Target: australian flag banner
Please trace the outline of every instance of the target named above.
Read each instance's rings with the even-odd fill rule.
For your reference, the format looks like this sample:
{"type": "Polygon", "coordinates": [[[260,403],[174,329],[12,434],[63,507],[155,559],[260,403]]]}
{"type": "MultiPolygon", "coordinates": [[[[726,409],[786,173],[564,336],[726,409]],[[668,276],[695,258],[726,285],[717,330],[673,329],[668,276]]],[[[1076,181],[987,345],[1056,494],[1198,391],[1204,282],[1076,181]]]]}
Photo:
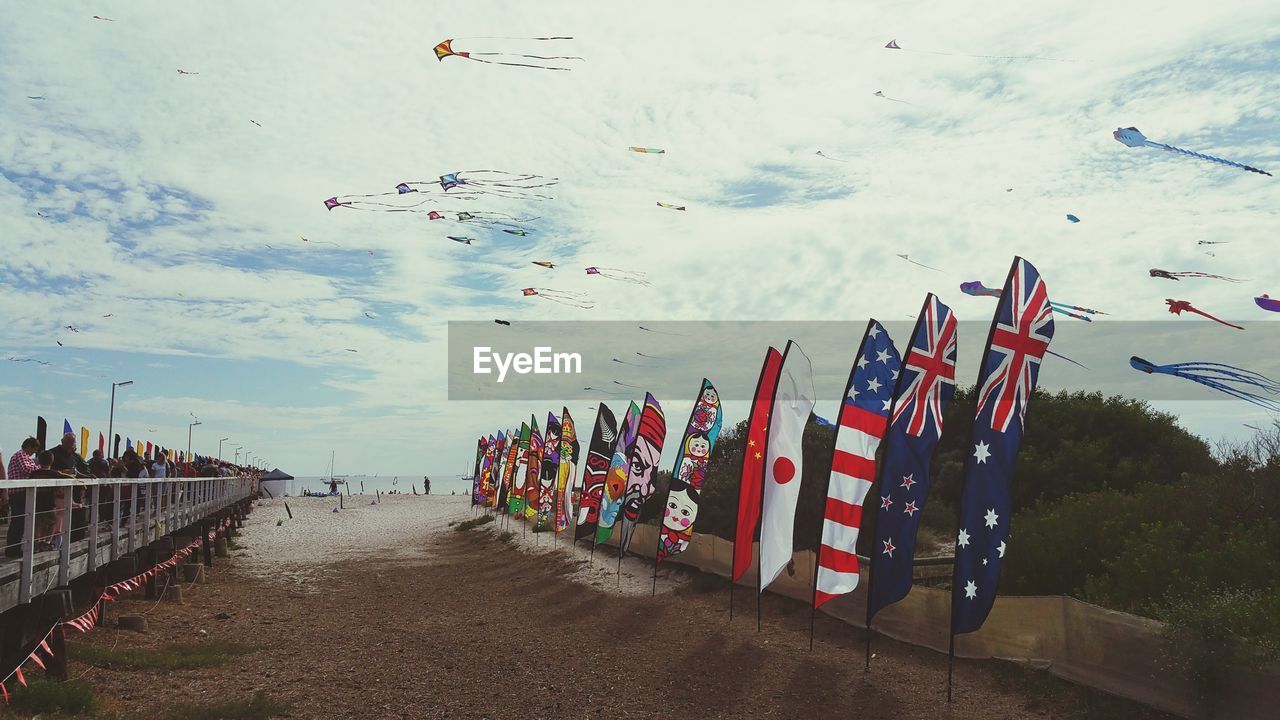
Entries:
{"type": "Polygon", "coordinates": [[[952,635],[976,631],[982,626],[994,602],[1002,559],[1006,552],[1011,518],[1010,485],[1016,457],[1023,437],[1026,408],[1035,389],[1042,359],[1047,351],[1054,332],[1052,309],[1044,282],[1035,268],[1023,259],[1015,257],[995,313],[976,388],[976,414],[964,469],[952,594],[952,635]]]}

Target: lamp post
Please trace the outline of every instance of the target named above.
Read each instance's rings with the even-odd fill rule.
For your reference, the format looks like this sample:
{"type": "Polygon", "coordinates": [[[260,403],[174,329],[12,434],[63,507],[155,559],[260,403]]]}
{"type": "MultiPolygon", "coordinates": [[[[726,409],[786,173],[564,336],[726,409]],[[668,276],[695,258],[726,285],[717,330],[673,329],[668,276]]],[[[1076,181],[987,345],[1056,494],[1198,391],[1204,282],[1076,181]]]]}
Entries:
{"type": "Polygon", "coordinates": [[[114,407],[115,393],[116,388],[133,385],[133,381],[125,381],[117,383],[112,383],[111,401],[109,419],[109,427],[107,441],[109,450],[114,447],[113,430],[114,407]]]}
{"type": "Polygon", "coordinates": [[[221,455],[222,443],[229,439],[225,437],[219,440],[218,460],[221,461],[221,455]]]}
{"type": "Polygon", "coordinates": [[[235,450],[233,464],[239,465],[239,461],[240,451],[243,446],[238,446],[235,450]]]}
{"type": "Polygon", "coordinates": [[[191,455],[192,435],[193,429],[194,427],[203,424],[193,415],[191,416],[196,419],[194,422],[189,424],[189,439],[187,453],[189,457],[191,455]]]}

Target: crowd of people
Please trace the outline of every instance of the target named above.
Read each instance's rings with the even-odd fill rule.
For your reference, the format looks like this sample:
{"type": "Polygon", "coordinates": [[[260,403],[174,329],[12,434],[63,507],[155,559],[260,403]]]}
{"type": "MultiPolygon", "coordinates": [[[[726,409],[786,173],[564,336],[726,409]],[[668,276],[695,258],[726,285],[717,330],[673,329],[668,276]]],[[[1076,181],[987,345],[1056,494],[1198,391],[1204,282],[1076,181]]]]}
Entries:
{"type": "MultiPolygon", "coordinates": [[[[66,433],[56,447],[44,449],[36,437],[27,437],[7,461],[0,449],[0,480],[115,478],[125,479],[227,477],[242,473],[249,469],[211,458],[202,458],[200,465],[158,448],[142,454],[130,447],[117,457],[105,458],[101,450],[94,450],[86,460],[77,449],[77,438],[74,433],[66,433]]],[[[55,549],[60,546],[70,508],[73,540],[83,537],[87,531],[89,494],[85,484],[70,483],[63,487],[39,488],[36,492],[35,538],[37,550],[55,549]]],[[[21,541],[25,527],[26,489],[9,489],[8,483],[0,482],[0,521],[7,516],[9,520],[5,549],[5,556],[16,557],[21,554],[21,541]]],[[[99,518],[111,519],[110,507],[115,501],[116,486],[104,486],[99,495],[99,518]]],[[[119,486],[121,515],[132,513],[132,485],[119,486]]],[[[167,487],[162,483],[158,495],[162,504],[167,497],[167,487]]],[[[145,507],[146,497],[139,493],[139,512],[145,507]]]]}

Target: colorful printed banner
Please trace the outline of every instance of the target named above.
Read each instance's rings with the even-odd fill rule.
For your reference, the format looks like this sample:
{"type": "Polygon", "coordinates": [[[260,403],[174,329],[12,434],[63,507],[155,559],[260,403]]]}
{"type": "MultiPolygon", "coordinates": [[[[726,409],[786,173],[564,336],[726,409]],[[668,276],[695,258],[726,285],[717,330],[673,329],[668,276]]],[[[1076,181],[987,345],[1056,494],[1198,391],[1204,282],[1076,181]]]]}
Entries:
{"type": "Polygon", "coordinates": [[[620,429],[619,436],[613,450],[609,469],[607,473],[597,527],[596,544],[602,544],[610,538],[622,506],[627,474],[629,452],[637,431],[641,412],[640,408],[635,402],[631,402],[620,429]]]}
{"type": "Polygon", "coordinates": [[[783,355],[775,348],[769,346],[758,380],[747,428],[747,440],[744,450],[741,468],[732,571],[733,581],[739,581],[750,565],[753,555],[755,533],[759,523],[764,472],[764,452],[767,434],[769,413],[783,355]]]}
{"type": "Polygon", "coordinates": [[[531,430],[528,423],[522,423],[518,441],[516,445],[515,465],[510,482],[511,488],[508,500],[508,510],[514,518],[522,516],[526,500],[526,489],[528,474],[528,456],[531,440],[531,430]]]}
{"type": "Polygon", "coordinates": [[[560,436],[561,424],[554,414],[549,412],[543,440],[543,452],[539,477],[537,516],[536,528],[548,528],[554,521],[553,514],[555,510],[556,486],[559,473],[560,436]]]}
{"type": "Polygon", "coordinates": [[[617,440],[617,424],[613,413],[604,403],[600,403],[589,446],[583,474],[583,489],[577,511],[577,520],[575,532],[575,540],[584,540],[592,537],[596,533],[604,493],[606,476],[610,465],[613,448],[617,440]]]}
{"type": "Polygon", "coordinates": [[[573,420],[567,408],[562,408],[559,460],[557,483],[555,532],[562,532],[570,526],[573,516],[574,498],[573,496],[579,445],[573,420]]]}
{"type": "Polygon", "coordinates": [[[683,552],[692,538],[693,526],[698,514],[700,498],[710,457],[721,430],[723,420],[718,392],[709,380],[704,378],[696,401],[687,424],[676,459],[663,513],[655,559],[656,563],[683,552]]]}
{"type": "Polygon", "coordinates": [[[645,404],[641,413],[636,435],[627,455],[626,482],[622,506],[621,533],[619,539],[619,554],[627,552],[641,509],[654,492],[654,480],[665,440],[666,430],[665,416],[657,399],[646,392],[645,404]]]}

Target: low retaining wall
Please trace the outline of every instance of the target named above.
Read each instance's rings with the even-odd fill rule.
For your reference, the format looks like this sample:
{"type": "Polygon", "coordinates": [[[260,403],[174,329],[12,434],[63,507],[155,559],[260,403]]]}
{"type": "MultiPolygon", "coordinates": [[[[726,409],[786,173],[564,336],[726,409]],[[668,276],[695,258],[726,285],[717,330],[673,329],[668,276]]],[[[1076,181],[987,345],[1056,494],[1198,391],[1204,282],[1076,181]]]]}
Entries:
{"type": "MultiPolygon", "coordinates": [[[[998,596],[988,619],[979,632],[956,636],[956,655],[967,658],[1016,660],[1042,667],[1059,677],[1188,718],[1203,716],[1187,680],[1169,666],[1169,659],[1186,651],[1161,638],[1162,622],[1103,608],[1065,596],[998,596]]],[[[907,597],[876,614],[874,630],[893,639],[946,653],[949,641],[950,591],[915,585],[907,597]]],[[[1214,717],[1251,720],[1276,718],[1280,703],[1280,662],[1263,671],[1235,673],[1214,717]]],[[[686,552],[672,562],[724,577],[730,576],[733,543],[718,537],[696,533],[686,552]]],[[[768,590],[807,603],[811,600],[815,556],[808,550],[793,555],[794,574],[784,571],[768,590]]],[[[825,604],[822,612],[858,627],[865,627],[866,589],[865,578],[856,591],[825,604]]],[[[649,525],[636,527],[631,546],[637,555],[651,557],[657,542],[657,527],[649,525]]],[[[740,583],[754,588],[757,581],[754,561],[740,583]]]]}

